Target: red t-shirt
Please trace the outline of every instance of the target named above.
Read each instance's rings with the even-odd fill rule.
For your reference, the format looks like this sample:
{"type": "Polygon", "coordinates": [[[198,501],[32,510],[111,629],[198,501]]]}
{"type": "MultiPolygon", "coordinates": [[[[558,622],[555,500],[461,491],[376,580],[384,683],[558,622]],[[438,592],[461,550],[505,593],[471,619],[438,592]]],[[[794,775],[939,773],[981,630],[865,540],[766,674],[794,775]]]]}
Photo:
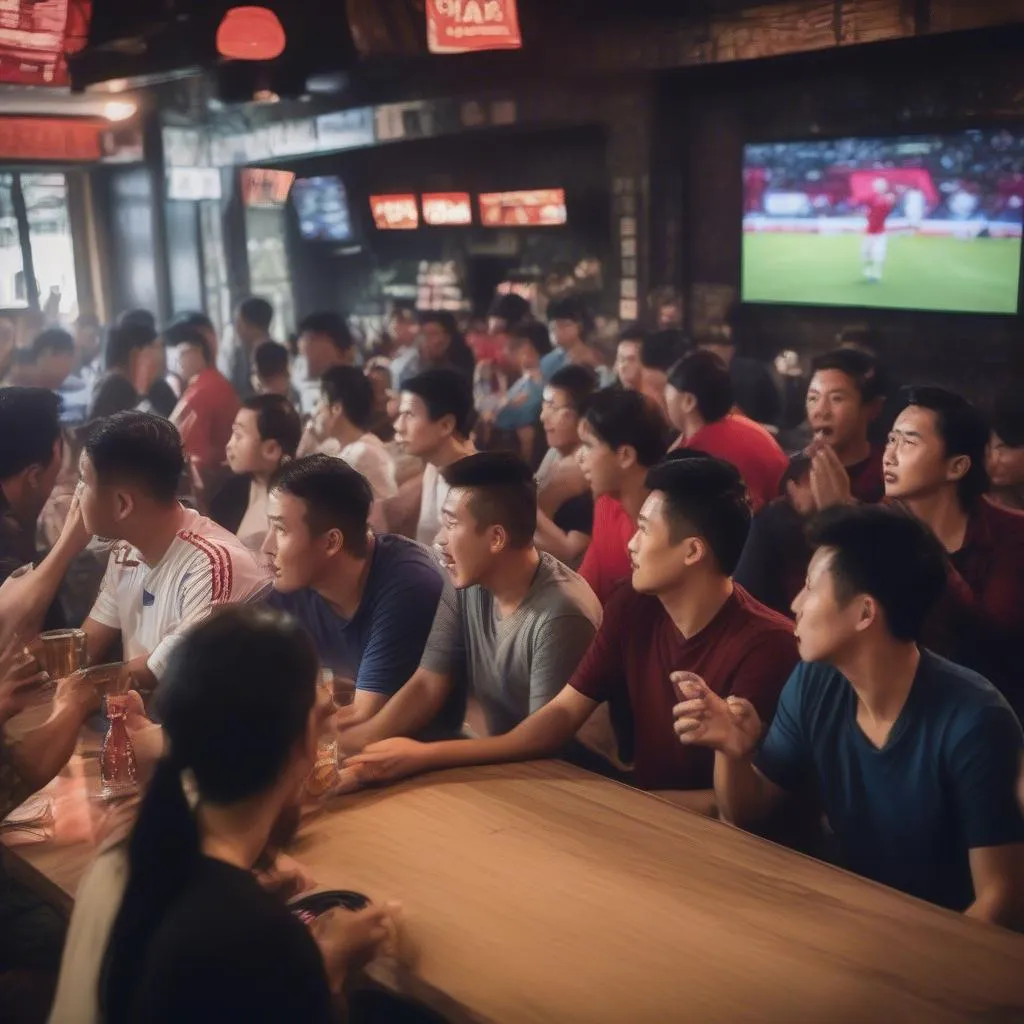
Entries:
{"type": "Polygon", "coordinates": [[[579,572],[591,587],[603,606],[618,585],[632,576],[632,568],[627,546],[636,531],[636,525],[619,501],[604,494],[596,500],[594,507],[592,538],[579,572]]]}
{"type": "Polygon", "coordinates": [[[734,592],[711,623],[697,635],[688,639],[682,637],[659,599],[622,586],[606,604],[602,625],[569,684],[594,701],[604,702],[627,693],[632,712],[636,785],[646,789],[705,790],[713,787],[714,754],[708,749],[682,746],[674,730],[673,708],[679,701],[669,676],[676,671],[695,672],[720,696],[736,695],[752,702],[765,724],[772,719],[780,693],[799,660],[792,622],[754,600],[740,585],[734,584],[734,592]]]}
{"type": "Polygon", "coordinates": [[[970,604],[963,586],[951,591],[958,604],[954,614],[956,660],[983,674],[1002,691],[1019,716],[1024,715],[1024,675],[1021,670],[1021,642],[1024,637],[1024,513],[998,507],[982,499],[970,514],[963,545],[951,558],[952,564],[974,599],[970,604]]]}
{"type": "Polygon", "coordinates": [[[679,446],[701,451],[731,463],[739,470],[746,484],[756,514],[779,495],[781,480],[788,467],[788,459],[775,439],[765,428],[744,416],[733,413],[718,421],[705,426],[688,441],[680,441],[679,446]]]}
{"type": "Polygon", "coordinates": [[[172,421],[179,427],[186,455],[204,469],[215,469],[225,463],[227,443],[230,439],[234,419],[240,406],[239,398],[232,384],[216,369],[209,367],[195,377],[189,385],[172,415],[172,421]]]}
{"type": "Polygon", "coordinates": [[[887,219],[895,207],[895,199],[890,195],[877,195],[870,198],[867,203],[867,235],[880,235],[885,233],[887,219]]]}
{"type": "Polygon", "coordinates": [[[850,479],[852,496],[858,501],[867,504],[875,504],[881,502],[885,495],[883,461],[884,449],[872,446],[871,456],[859,463],[845,468],[850,479]]]}

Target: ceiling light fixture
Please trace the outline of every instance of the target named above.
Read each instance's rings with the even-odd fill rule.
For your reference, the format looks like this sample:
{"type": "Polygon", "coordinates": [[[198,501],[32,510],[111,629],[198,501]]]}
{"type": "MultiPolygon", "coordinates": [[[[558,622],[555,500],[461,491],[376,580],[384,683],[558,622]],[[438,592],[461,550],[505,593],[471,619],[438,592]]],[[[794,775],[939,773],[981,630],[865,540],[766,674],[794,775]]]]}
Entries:
{"type": "Polygon", "coordinates": [[[286,33],[277,15],[266,7],[254,6],[242,6],[229,9],[223,19],[217,32],[216,41],[218,51],[223,57],[236,60],[261,61],[274,60],[282,54],[286,45],[286,33]]]}

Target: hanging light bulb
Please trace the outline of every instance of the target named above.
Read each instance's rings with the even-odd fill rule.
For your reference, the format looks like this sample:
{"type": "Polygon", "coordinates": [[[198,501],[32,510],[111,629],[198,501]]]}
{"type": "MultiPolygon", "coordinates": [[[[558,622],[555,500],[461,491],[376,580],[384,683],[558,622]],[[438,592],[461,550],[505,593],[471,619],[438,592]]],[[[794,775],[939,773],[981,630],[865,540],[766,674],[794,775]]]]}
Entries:
{"type": "Polygon", "coordinates": [[[286,33],[277,15],[267,7],[253,6],[241,6],[228,10],[219,27],[216,39],[218,52],[225,58],[238,60],[259,61],[273,60],[282,54],[286,45],[286,33]]]}

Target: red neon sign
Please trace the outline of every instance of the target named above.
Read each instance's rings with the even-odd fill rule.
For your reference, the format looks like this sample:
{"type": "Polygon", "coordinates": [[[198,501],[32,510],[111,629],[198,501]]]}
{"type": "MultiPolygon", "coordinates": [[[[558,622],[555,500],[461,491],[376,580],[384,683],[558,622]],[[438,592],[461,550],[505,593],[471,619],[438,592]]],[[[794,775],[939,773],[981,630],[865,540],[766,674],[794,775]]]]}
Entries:
{"type": "Polygon", "coordinates": [[[479,195],[481,221],[484,226],[499,227],[560,226],[567,223],[565,192],[562,188],[484,194],[479,195]]]}
{"type": "Polygon", "coordinates": [[[472,208],[470,193],[454,192],[455,193],[431,193],[423,195],[422,200],[424,223],[431,226],[459,226],[472,224],[472,208]]]}
{"type": "Polygon", "coordinates": [[[428,48],[432,53],[457,53],[501,49],[518,49],[522,47],[522,38],[517,15],[516,0],[426,0],[428,48]]]}
{"type": "Polygon", "coordinates": [[[413,230],[419,228],[419,214],[416,196],[411,194],[370,196],[370,202],[373,219],[378,230],[413,230]]]}

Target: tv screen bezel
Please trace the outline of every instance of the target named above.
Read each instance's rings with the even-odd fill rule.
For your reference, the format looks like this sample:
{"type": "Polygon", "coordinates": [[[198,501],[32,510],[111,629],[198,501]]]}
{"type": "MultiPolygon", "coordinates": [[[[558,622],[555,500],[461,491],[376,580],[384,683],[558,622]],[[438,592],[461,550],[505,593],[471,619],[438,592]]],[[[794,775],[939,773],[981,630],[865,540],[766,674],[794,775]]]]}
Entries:
{"type": "Polygon", "coordinates": [[[1018,125],[1002,120],[983,120],[969,122],[942,123],[914,129],[907,128],[819,133],[792,134],[745,137],[742,142],[738,181],[739,230],[740,234],[737,296],[736,300],[739,305],[753,309],[792,313],[811,310],[823,310],[862,316],[877,315],[892,318],[959,317],[1007,322],[1024,314],[1024,238],[1022,240],[1018,274],[1017,309],[1012,312],[991,312],[964,310],[938,310],[925,307],[903,307],[780,301],[746,299],[743,295],[745,192],[744,174],[748,147],[763,145],[780,145],[813,142],[827,143],[849,139],[877,139],[882,140],[956,135],[976,131],[1005,131],[1024,136],[1024,123],[1018,125]]]}

